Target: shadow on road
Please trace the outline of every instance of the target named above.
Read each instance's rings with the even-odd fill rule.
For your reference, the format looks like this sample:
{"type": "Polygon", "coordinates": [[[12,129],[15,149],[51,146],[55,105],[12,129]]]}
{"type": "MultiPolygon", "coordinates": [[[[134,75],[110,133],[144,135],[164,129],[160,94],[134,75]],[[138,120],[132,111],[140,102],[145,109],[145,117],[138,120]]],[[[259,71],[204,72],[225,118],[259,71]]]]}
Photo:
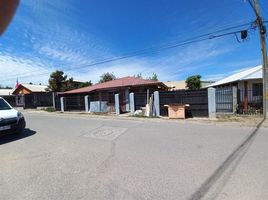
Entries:
{"type": "Polygon", "coordinates": [[[22,133],[18,134],[11,134],[0,136],[0,145],[1,145],[11,142],[22,139],[26,138],[35,134],[37,132],[30,129],[26,128],[22,133]]]}
{"type": "MultiPolygon", "coordinates": [[[[244,141],[239,145],[237,147],[216,170],[198,189],[197,191],[192,194],[188,200],[199,200],[203,198],[217,182],[220,178],[224,176],[227,170],[228,171],[232,164],[236,164],[235,165],[231,171],[232,173],[234,170],[238,165],[240,161],[246,153],[250,146],[254,140],[257,134],[259,129],[264,121],[265,120],[262,120],[244,141]]],[[[231,174],[229,172],[228,176],[230,177],[231,174]]],[[[227,180],[226,179],[224,184],[226,184],[227,180]]],[[[218,194],[221,191],[217,191],[218,194]]],[[[217,197],[217,194],[213,195],[217,197]]],[[[210,199],[214,199],[216,198],[212,198],[210,199]]]]}

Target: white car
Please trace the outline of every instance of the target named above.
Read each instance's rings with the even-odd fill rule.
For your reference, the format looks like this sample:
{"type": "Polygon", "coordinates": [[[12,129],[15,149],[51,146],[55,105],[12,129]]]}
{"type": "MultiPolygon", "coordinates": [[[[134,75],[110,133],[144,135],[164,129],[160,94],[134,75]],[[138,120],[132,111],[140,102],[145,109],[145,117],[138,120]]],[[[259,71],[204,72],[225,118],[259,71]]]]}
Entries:
{"type": "Polygon", "coordinates": [[[0,97],[0,135],[7,134],[18,133],[18,134],[22,132],[24,129],[26,124],[25,121],[24,117],[22,113],[16,110],[9,105],[4,99],[0,97]]]}

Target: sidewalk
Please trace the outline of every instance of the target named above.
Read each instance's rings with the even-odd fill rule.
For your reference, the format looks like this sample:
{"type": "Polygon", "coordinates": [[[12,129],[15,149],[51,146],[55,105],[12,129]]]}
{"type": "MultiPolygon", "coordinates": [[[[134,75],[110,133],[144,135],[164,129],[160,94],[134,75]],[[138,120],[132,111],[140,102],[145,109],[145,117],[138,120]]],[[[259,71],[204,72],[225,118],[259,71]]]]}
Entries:
{"type": "MultiPolygon", "coordinates": [[[[236,116],[225,118],[219,118],[213,119],[205,118],[187,118],[186,120],[182,119],[170,119],[167,117],[149,117],[135,116],[131,116],[129,113],[117,115],[113,114],[97,114],[81,112],[66,112],[62,113],[58,111],[54,112],[48,112],[41,110],[31,109],[27,109],[25,110],[21,110],[21,112],[26,113],[34,113],[44,115],[51,115],[60,117],[85,118],[103,119],[124,120],[128,120],[143,121],[147,120],[158,122],[184,123],[194,123],[216,125],[239,126],[256,127],[259,122],[262,121],[262,118],[258,116],[246,116],[244,117],[240,116],[236,116]]],[[[263,127],[268,127],[268,121],[265,121],[262,126],[263,127]]]]}

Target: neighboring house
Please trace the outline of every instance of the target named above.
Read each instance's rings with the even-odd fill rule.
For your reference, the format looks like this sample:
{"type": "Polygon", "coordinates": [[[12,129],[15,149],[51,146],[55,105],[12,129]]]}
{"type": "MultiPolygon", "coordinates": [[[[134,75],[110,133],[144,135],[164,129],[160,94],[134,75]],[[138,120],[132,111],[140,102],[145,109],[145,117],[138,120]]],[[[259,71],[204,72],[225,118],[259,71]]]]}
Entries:
{"type": "Polygon", "coordinates": [[[167,86],[168,86],[168,90],[171,91],[178,90],[187,89],[186,86],[186,82],[183,80],[179,80],[181,81],[168,81],[163,83],[167,86]]]}
{"type": "Polygon", "coordinates": [[[238,106],[243,107],[243,112],[247,112],[250,106],[251,107],[257,107],[259,110],[261,106],[262,108],[263,95],[262,70],[262,66],[258,66],[251,68],[234,74],[216,82],[206,87],[223,88],[230,88],[234,87],[238,90],[237,99],[238,106]]]}
{"type": "Polygon", "coordinates": [[[8,96],[12,95],[13,89],[0,89],[0,96],[8,96]]]}
{"type": "MultiPolygon", "coordinates": [[[[187,89],[187,85],[185,81],[183,80],[179,80],[181,81],[168,81],[163,83],[168,86],[168,90],[170,91],[181,90],[187,89]]],[[[204,88],[211,84],[215,82],[216,81],[201,81],[201,88],[204,88]]]]}
{"type": "Polygon", "coordinates": [[[74,80],[72,81],[72,85],[70,85],[70,87],[77,88],[79,88],[81,84],[86,83],[86,81],[74,80]]]}
{"type": "Polygon", "coordinates": [[[206,87],[212,84],[216,82],[214,81],[201,81],[201,88],[208,88],[206,87]]]}
{"type": "Polygon", "coordinates": [[[115,94],[119,94],[120,100],[120,107],[123,112],[129,111],[129,92],[147,92],[148,89],[150,92],[156,91],[167,90],[168,88],[164,83],[156,81],[143,79],[134,77],[125,77],[110,81],[86,87],[65,92],[64,92],[59,95],[64,96],[83,96],[90,95],[90,101],[103,101],[107,102],[108,111],[114,112],[115,94]]]}
{"type": "MultiPolygon", "coordinates": [[[[45,85],[26,84],[20,84],[13,90],[12,94],[16,96],[16,106],[25,106],[25,100],[24,95],[33,94],[35,94],[34,98],[38,98],[36,97],[46,93],[46,90],[47,86],[45,85]]],[[[35,101],[35,99],[31,100],[34,101],[35,101]]]]}
{"type": "Polygon", "coordinates": [[[25,94],[39,93],[46,92],[47,85],[46,87],[46,85],[42,85],[28,84],[20,84],[14,89],[13,93],[14,95],[25,94]]]}

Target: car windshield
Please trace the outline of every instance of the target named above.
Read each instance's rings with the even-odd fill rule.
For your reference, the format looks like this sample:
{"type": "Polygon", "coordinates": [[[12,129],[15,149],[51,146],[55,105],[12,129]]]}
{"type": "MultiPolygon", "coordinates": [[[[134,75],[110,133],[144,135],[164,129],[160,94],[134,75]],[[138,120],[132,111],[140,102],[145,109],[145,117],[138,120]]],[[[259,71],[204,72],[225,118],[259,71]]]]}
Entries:
{"type": "Polygon", "coordinates": [[[0,110],[8,110],[12,108],[2,99],[0,99],[0,110]]]}

